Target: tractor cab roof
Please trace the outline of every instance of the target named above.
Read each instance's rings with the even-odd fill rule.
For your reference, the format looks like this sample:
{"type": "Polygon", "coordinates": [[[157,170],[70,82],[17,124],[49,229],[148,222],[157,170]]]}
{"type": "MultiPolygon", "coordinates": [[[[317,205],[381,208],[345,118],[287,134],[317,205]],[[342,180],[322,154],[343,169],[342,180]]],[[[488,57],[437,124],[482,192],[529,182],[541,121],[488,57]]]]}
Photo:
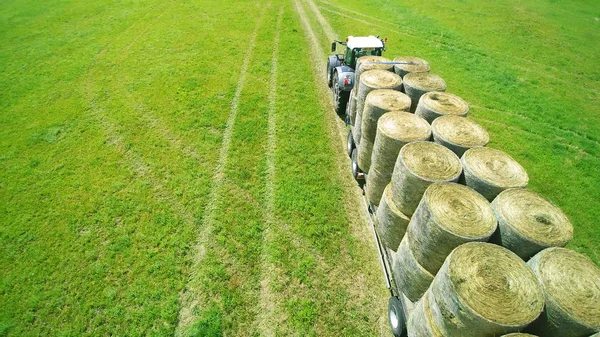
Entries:
{"type": "Polygon", "coordinates": [[[349,36],[348,38],[347,47],[351,49],[360,48],[383,48],[383,42],[376,37],[371,35],[367,37],[359,37],[349,36]]]}

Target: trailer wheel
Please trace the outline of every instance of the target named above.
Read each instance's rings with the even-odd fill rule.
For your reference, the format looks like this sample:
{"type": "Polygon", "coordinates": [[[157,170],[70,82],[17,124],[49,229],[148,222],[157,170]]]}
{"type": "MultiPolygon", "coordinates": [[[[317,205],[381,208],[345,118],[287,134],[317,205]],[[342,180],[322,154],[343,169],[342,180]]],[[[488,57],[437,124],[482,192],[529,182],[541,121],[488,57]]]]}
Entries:
{"type": "Polygon", "coordinates": [[[357,150],[355,147],[351,152],[351,157],[352,171],[353,177],[357,180],[358,180],[358,176],[360,172],[357,161],[357,150]]]}
{"type": "Polygon", "coordinates": [[[338,74],[336,71],[333,78],[332,86],[333,96],[333,104],[335,112],[340,116],[345,113],[347,102],[348,104],[349,93],[340,89],[338,85],[338,74]]]}
{"type": "Polygon", "coordinates": [[[405,319],[401,302],[397,297],[393,296],[389,299],[388,312],[388,316],[390,325],[392,332],[395,337],[405,337],[407,336],[406,332],[405,319]]]}
{"type": "Polygon", "coordinates": [[[352,155],[352,151],[355,147],[355,144],[352,133],[350,130],[348,134],[347,145],[347,153],[350,158],[352,155]]]}

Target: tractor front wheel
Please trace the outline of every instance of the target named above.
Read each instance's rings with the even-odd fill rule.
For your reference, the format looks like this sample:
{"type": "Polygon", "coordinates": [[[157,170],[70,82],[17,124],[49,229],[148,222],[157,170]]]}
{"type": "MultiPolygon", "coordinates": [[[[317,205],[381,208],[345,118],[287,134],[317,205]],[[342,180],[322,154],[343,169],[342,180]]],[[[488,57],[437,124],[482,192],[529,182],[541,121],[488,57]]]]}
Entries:
{"type": "Polygon", "coordinates": [[[336,72],[333,78],[332,84],[333,98],[333,104],[335,112],[340,116],[344,114],[346,110],[346,106],[348,102],[349,92],[344,91],[339,89],[339,78],[337,72],[336,72]]]}

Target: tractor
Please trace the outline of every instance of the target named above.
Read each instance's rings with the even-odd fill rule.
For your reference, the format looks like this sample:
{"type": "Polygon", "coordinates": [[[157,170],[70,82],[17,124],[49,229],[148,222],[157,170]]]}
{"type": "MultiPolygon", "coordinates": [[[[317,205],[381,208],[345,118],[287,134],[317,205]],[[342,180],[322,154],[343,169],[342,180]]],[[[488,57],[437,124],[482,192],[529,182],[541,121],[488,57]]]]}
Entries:
{"type": "Polygon", "coordinates": [[[354,74],[358,58],[362,56],[374,55],[380,57],[385,49],[385,45],[387,38],[381,39],[377,36],[360,37],[348,36],[345,42],[336,40],[332,42],[331,49],[332,53],[336,51],[337,44],[345,45],[346,48],[343,54],[338,54],[329,56],[327,64],[327,76],[328,86],[332,89],[334,109],[337,114],[341,116],[345,113],[350,93],[354,86],[355,82],[354,74]]]}

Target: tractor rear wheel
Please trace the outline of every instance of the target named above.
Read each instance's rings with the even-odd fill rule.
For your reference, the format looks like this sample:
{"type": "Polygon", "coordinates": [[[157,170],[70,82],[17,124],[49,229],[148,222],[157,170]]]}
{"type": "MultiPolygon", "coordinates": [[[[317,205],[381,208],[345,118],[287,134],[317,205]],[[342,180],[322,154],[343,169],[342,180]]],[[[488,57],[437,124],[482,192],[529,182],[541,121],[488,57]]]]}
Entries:
{"type": "Polygon", "coordinates": [[[340,90],[338,85],[339,81],[338,73],[336,72],[333,78],[332,84],[333,98],[333,103],[335,112],[340,116],[344,114],[346,110],[346,106],[348,102],[349,92],[340,90]]]}

